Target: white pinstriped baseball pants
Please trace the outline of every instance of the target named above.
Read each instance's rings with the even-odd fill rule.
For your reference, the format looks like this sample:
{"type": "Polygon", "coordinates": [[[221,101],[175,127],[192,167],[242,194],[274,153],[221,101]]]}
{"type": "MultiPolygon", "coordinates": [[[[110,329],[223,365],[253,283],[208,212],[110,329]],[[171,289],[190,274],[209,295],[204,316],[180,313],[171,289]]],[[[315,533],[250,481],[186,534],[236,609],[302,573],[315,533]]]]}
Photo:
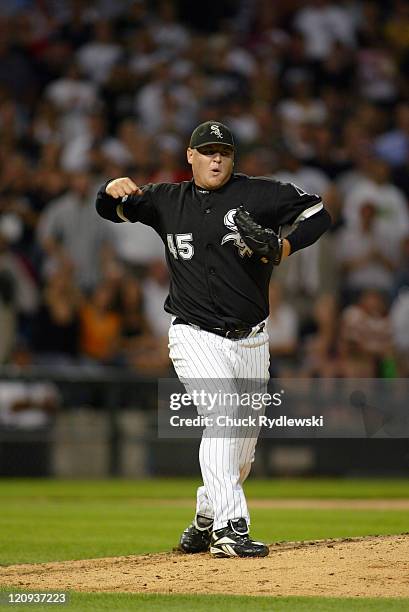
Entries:
{"type": "MultiPolygon", "coordinates": [[[[265,330],[253,337],[240,340],[231,340],[185,324],[178,324],[170,326],[169,335],[170,356],[177,374],[189,394],[193,391],[197,380],[212,379],[211,386],[214,390],[215,381],[221,381],[223,391],[243,393],[246,379],[269,380],[269,353],[268,336],[265,330]]],[[[250,471],[258,438],[250,433],[232,437],[218,436],[205,428],[200,445],[199,456],[203,485],[198,488],[196,512],[204,516],[214,519],[214,530],[226,526],[228,520],[243,517],[250,522],[248,509],[242,485],[250,471]]],[[[199,415],[207,415],[207,408],[199,405],[197,409],[199,415]]],[[[205,389],[205,383],[200,386],[205,389]]]]}

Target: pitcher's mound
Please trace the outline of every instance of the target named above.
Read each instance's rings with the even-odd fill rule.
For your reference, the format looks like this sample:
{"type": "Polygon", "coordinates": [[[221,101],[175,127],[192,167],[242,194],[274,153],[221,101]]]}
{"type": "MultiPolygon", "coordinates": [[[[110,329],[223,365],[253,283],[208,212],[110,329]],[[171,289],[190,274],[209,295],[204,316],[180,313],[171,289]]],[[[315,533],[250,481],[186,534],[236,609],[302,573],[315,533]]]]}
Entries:
{"type": "Polygon", "coordinates": [[[70,590],[102,592],[217,594],[289,596],[386,597],[409,597],[409,533],[396,536],[387,536],[279,543],[271,545],[269,557],[258,559],[212,559],[209,554],[187,555],[179,552],[110,558],[11,566],[0,568],[0,585],[35,590],[70,590]]]}

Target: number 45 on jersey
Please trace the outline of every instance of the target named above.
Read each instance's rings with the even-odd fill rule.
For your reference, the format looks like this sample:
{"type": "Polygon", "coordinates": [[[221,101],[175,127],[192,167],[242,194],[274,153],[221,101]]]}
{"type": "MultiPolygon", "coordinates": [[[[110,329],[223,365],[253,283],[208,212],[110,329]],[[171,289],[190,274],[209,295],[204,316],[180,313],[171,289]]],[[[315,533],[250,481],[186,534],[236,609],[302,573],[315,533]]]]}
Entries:
{"type": "Polygon", "coordinates": [[[167,234],[167,242],[169,250],[175,259],[180,259],[188,260],[192,258],[194,253],[194,248],[192,243],[193,239],[192,233],[186,233],[184,234],[167,234]]]}

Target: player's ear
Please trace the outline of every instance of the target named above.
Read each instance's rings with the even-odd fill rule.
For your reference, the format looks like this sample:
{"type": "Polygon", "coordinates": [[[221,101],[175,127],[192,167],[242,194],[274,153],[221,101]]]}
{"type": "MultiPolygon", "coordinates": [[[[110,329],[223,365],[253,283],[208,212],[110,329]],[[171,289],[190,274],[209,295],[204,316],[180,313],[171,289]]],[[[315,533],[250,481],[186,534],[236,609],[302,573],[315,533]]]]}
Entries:
{"type": "Polygon", "coordinates": [[[187,148],[187,160],[189,164],[192,164],[193,156],[194,149],[190,148],[191,147],[187,148]]]}

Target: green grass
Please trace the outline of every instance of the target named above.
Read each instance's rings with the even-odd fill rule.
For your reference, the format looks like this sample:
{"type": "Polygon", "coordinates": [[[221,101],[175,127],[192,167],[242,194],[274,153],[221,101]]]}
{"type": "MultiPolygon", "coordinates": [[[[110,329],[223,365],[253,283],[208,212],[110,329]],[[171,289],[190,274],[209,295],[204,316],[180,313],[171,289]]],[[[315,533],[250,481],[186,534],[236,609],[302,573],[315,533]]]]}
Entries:
{"type": "MultiPolygon", "coordinates": [[[[24,498],[28,497],[119,498],[150,499],[169,499],[192,498],[200,481],[191,479],[103,480],[97,481],[79,480],[21,479],[0,479],[0,500],[4,497],[13,497],[24,498]]],[[[409,479],[329,479],[325,478],[285,479],[250,479],[246,484],[246,492],[249,497],[265,499],[287,498],[324,499],[332,498],[341,499],[409,498],[409,479]]]]}
{"type": "MultiPolygon", "coordinates": [[[[179,534],[193,515],[196,482],[187,480],[115,481],[0,480],[0,565],[124,555],[171,550],[177,543],[179,534]]],[[[251,510],[254,536],[268,542],[380,534],[390,534],[408,531],[407,510],[348,510],[255,508],[251,510]]],[[[315,497],[371,498],[376,497],[409,497],[409,484],[403,480],[378,481],[310,480],[250,481],[246,488],[251,508],[251,498],[276,498],[315,497]]]]}
{"type": "MultiPolygon", "coordinates": [[[[374,599],[364,598],[360,599],[344,598],[292,597],[255,597],[206,595],[200,596],[178,595],[124,594],[111,594],[71,593],[69,603],[58,609],[65,610],[90,610],[94,611],[105,610],[138,610],[182,612],[209,612],[257,612],[261,611],[284,612],[337,612],[341,611],[352,612],[404,612],[409,610],[409,600],[395,598],[374,599]]],[[[20,611],[25,610],[45,611],[49,612],[50,606],[33,605],[17,606],[13,605],[11,609],[20,611]]]]}
{"type": "MultiPolygon", "coordinates": [[[[171,550],[177,543],[179,535],[193,515],[193,506],[160,506],[140,504],[134,500],[71,500],[39,499],[25,504],[12,500],[2,503],[0,527],[0,564],[25,563],[125,555],[171,550]]],[[[256,508],[252,511],[253,535],[268,542],[278,541],[381,534],[401,533],[408,530],[408,511],[269,509],[256,508]]]]}

